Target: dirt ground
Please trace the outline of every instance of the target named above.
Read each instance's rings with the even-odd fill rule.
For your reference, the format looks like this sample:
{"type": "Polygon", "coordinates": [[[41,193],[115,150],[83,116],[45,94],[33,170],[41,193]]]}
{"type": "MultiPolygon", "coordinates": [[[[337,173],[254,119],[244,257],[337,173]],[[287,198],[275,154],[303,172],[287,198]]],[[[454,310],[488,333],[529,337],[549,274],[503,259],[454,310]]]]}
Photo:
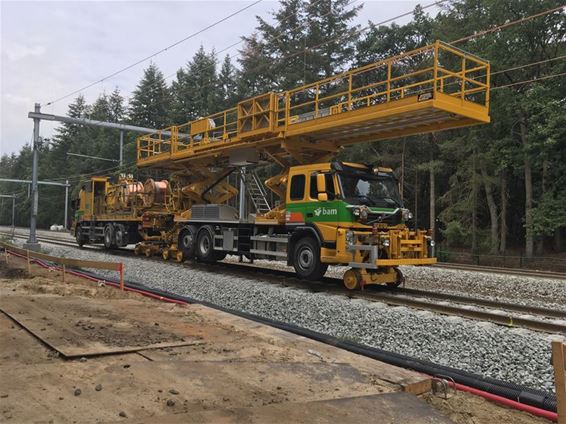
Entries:
{"type": "Polygon", "coordinates": [[[7,265],[2,254],[0,265],[0,422],[24,423],[29,422],[132,422],[149,423],[214,422],[330,422],[495,423],[527,424],[547,422],[524,413],[501,407],[469,394],[458,393],[446,400],[429,393],[430,382],[427,377],[198,305],[173,305],[67,275],[63,284],[60,272],[32,266],[32,276],[27,273],[25,262],[12,257],[7,265]]]}

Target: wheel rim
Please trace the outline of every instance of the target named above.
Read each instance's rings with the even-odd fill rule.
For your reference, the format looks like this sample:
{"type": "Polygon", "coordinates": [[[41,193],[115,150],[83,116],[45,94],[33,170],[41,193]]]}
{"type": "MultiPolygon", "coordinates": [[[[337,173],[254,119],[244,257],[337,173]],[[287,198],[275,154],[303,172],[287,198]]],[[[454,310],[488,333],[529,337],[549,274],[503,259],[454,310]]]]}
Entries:
{"type": "Polygon", "coordinates": [[[105,241],[108,246],[111,242],[110,234],[110,230],[107,228],[106,227],[105,234],[105,241]]]}
{"type": "Polygon", "coordinates": [[[302,249],[301,249],[298,255],[298,264],[300,268],[305,270],[309,269],[313,266],[314,260],[314,254],[310,248],[306,247],[302,249]]]}
{"type": "Polygon", "coordinates": [[[344,286],[348,289],[353,290],[359,287],[359,282],[358,277],[355,271],[353,270],[348,270],[344,275],[344,286]]]}
{"type": "Polygon", "coordinates": [[[202,254],[204,255],[208,254],[208,253],[210,249],[210,241],[208,237],[207,236],[203,236],[200,241],[199,246],[199,248],[202,254]]]}
{"type": "Polygon", "coordinates": [[[119,227],[115,232],[115,237],[117,244],[121,245],[123,240],[123,234],[121,229],[119,227]]]}
{"type": "Polygon", "coordinates": [[[193,242],[193,238],[191,234],[190,233],[186,233],[182,238],[181,240],[182,242],[183,248],[187,249],[188,247],[189,249],[193,242]]]}

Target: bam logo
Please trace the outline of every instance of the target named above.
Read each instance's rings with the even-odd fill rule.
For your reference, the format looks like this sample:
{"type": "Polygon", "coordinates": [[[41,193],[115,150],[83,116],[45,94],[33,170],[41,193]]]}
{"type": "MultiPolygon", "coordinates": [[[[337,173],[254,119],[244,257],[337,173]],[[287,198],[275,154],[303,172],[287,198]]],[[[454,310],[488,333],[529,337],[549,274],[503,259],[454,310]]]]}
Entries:
{"type": "Polygon", "coordinates": [[[337,209],[328,209],[319,207],[313,211],[316,217],[320,217],[321,215],[326,216],[333,216],[338,214],[338,213],[337,209]]]}

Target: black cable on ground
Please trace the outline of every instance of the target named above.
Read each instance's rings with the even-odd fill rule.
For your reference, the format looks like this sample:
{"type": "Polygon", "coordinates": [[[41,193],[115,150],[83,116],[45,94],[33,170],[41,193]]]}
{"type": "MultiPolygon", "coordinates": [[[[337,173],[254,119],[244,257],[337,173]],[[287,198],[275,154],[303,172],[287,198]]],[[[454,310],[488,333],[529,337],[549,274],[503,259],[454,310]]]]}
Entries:
{"type": "MultiPolygon", "coordinates": [[[[557,397],[552,393],[525,387],[517,384],[486,377],[449,367],[391,352],[341,339],[291,324],[270,319],[220,306],[213,303],[175,294],[146,286],[145,284],[131,281],[125,281],[126,287],[142,291],[146,291],[159,296],[193,304],[198,304],[283,330],[327,344],[386,363],[434,376],[444,376],[452,378],[455,382],[461,384],[531,406],[554,412],[557,411],[557,397]]],[[[79,270],[80,272],[97,279],[104,280],[114,283],[120,283],[117,280],[84,270],[79,270]]]]}

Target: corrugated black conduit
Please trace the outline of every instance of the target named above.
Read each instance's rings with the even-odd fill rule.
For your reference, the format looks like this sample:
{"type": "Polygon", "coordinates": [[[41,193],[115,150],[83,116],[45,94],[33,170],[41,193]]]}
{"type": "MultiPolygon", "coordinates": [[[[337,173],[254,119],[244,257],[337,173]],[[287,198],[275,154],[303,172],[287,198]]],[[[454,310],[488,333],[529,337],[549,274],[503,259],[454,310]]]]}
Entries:
{"type": "MultiPolygon", "coordinates": [[[[391,352],[341,339],[294,325],[223,307],[211,303],[149,287],[141,283],[127,281],[125,285],[131,288],[152,293],[159,296],[189,303],[198,304],[235,315],[280,329],[374,359],[400,367],[410,369],[433,376],[444,376],[452,378],[455,382],[528,405],[550,411],[556,412],[557,408],[556,396],[552,393],[525,387],[517,384],[486,377],[449,367],[391,352]]],[[[90,272],[82,270],[77,270],[94,278],[105,280],[115,283],[119,283],[117,280],[90,272]]]]}

